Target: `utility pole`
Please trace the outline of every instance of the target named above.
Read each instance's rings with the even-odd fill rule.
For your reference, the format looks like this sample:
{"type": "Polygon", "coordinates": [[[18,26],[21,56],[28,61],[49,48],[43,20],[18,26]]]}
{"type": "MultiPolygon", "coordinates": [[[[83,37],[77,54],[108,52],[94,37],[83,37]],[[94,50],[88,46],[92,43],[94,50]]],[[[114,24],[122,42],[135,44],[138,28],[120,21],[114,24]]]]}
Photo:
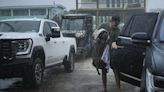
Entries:
{"type": "Polygon", "coordinates": [[[126,13],[125,6],[125,0],[123,0],[123,11],[122,15],[123,23],[125,20],[125,11],[126,13]]]}
{"type": "Polygon", "coordinates": [[[76,0],[76,13],[78,13],[78,0],[76,0]]]}
{"type": "Polygon", "coordinates": [[[106,5],[108,9],[109,7],[109,0],[106,0],[106,4],[107,3],[106,5]]]}
{"type": "Polygon", "coordinates": [[[146,10],[146,0],[144,0],[144,7],[146,10]]]}
{"type": "Polygon", "coordinates": [[[99,23],[99,0],[95,1],[97,2],[97,8],[96,21],[96,27],[98,27],[99,23]]]}

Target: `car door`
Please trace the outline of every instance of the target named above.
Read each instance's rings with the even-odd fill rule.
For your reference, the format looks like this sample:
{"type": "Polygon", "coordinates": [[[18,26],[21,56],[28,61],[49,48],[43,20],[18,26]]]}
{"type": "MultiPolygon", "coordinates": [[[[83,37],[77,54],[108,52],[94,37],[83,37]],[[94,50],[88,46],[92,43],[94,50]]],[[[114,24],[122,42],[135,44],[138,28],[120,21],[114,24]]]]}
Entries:
{"type": "MultiPolygon", "coordinates": [[[[53,51],[52,51],[54,43],[53,45],[53,42],[52,42],[50,37],[50,40],[51,41],[46,41],[45,46],[45,52],[47,60],[46,64],[50,64],[53,58],[53,51]]],[[[46,38],[48,34],[52,34],[49,24],[46,22],[44,22],[43,27],[43,34],[45,38],[46,38]]]]}
{"type": "MultiPolygon", "coordinates": [[[[57,47],[56,51],[53,51],[55,52],[53,53],[57,56],[55,61],[58,61],[63,60],[64,56],[65,56],[64,51],[65,53],[65,49],[66,47],[64,46],[68,46],[64,44],[66,44],[64,39],[61,38],[63,37],[56,37],[52,39],[55,44],[56,49],[57,47]],[[57,54],[58,55],[56,55],[56,54],[57,54]]],[[[57,23],[49,22],[49,23],[52,29],[54,27],[59,27],[57,23]]],[[[53,30],[56,31],[60,31],[58,30],[53,30]]],[[[61,34],[61,36],[62,36],[62,35],[61,34]]]]}
{"type": "Polygon", "coordinates": [[[121,77],[120,77],[122,81],[128,82],[135,85],[139,86],[141,77],[142,68],[143,64],[143,60],[145,56],[145,54],[146,46],[142,45],[136,44],[133,43],[131,37],[134,33],[139,32],[144,32],[148,33],[149,37],[151,37],[157,18],[157,14],[153,13],[148,13],[144,14],[140,14],[132,16],[130,20],[127,23],[123,29],[122,32],[118,38],[117,43],[117,44],[119,48],[116,50],[115,51],[116,55],[114,57],[114,61],[118,63],[117,64],[121,77]]]}

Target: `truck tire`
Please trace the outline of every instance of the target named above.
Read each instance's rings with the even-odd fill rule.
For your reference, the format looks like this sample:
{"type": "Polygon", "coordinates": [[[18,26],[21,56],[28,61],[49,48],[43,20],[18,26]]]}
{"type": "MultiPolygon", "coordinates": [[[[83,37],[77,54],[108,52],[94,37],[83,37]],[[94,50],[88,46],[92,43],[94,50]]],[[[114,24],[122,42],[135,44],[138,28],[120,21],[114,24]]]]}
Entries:
{"type": "Polygon", "coordinates": [[[42,60],[40,57],[36,57],[32,60],[34,60],[33,63],[32,67],[31,65],[30,67],[29,65],[28,72],[26,72],[25,76],[23,78],[23,82],[24,86],[29,87],[39,87],[41,85],[43,78],[43,72],[44,70],[42,60]]]}
{"type": "Polygon", "coordinates": [[[73,51],[71,51],[69,55],[69,59],[65,61],[64,68],[65,68],[65,72],[70,73],[74,71],[74,62],[75,58],[74,60],[75,56],[73,51]]]}

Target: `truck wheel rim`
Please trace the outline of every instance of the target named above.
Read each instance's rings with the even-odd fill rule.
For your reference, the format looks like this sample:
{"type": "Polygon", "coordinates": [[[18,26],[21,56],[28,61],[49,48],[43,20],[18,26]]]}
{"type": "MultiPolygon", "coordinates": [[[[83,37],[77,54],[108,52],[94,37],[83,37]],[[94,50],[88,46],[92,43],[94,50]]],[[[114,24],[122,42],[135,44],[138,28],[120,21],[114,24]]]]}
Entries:
{"type": "Polygon", "coordinates": [[[42,69],[40,64],[36,64],[35,69],[35,76],[37,83],[41,83],[40,82],[42,78],[42,69]]]}

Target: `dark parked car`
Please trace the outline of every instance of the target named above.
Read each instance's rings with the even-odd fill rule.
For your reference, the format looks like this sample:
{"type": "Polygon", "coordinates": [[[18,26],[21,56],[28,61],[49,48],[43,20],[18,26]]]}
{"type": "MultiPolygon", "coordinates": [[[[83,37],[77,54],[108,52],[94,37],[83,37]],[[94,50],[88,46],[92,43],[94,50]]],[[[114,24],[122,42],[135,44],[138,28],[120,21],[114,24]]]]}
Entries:
{"type": "Polygon", "coordinates": [[[116,69],[119,73],[120,77],[120,80],[124,81],[137,86],[140,86],[141,92],[163,92],[164,90],[164,12],[160,12],[162,13],[149,13],[133,15],[130,19],[125,25],[120,35],[117,40],[117,44],[119,47],[118,49],[114,50],[113,59],[111,66],[116,69]]]}

